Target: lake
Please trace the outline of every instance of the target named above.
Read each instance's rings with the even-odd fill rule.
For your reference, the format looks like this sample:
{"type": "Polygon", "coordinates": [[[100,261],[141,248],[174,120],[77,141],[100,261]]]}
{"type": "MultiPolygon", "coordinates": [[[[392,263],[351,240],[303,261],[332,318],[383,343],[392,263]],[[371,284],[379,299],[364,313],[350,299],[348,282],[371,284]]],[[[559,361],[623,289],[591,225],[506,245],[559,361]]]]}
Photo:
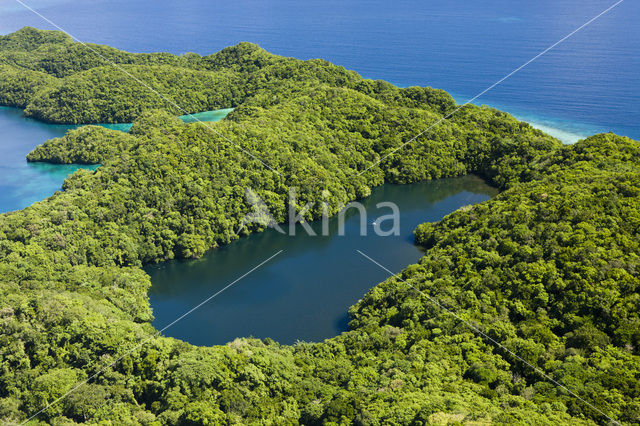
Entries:
{"type": "Polygon", "coordinates": [[[152,279],[150,298],[155,317],[154,326],[161,329],[281,249],[285,251],[165,331],[164,334],[200,345],[223,344],[240,336],[268,337],[286,345],[298,341],[319,341],[336,335],[348,328],[348,308],[356,302],[371,288],[388,277],[387,273],[356,252],[360,250],[383,263],[389,270],[398,271],[421,258],[421,250],[413,244],[413,231],[418,224],[428,221],[435,221],[463,206],[487,200],[498,192],[475,175],[406,185],[384,185],[373,190],[372,195],[362,201],[367,210],[367,236],[360,236],[360,215],[352,208],[346,216],[344,236],[338,236],[338,216],[329,219],[330,236],[321,236],[321,221],[310,224],[318,236],[310,236],[298,224],[295,236],[284,235],[272,229],[240,239],[218,249],[212,250],[198,260],[178,260],[149,265],[145,269],[152,279]],[[400,209],[400,235],[383,237],[375,234],[372,221],[391,212],[389,208],[377,208],[376,203],[392,200],[400,209]]]}
{"type": "MultiPolygon", "coordinates": [[[[358,249],[385,262],[385,266],[397,271],[419,259],[422,253],[413,243],[413,231],[417,225],[426,221],[435,221],[462,206],[486,200],[498,192],[476,177],[469,176],[408,185],[385,185],[376,189],[363,203],[367,209],[368,236],[359,236],[360,217],[352,210],[347,216],[344,236],[337,236],[337,217],[329,219],[331,235],[311,237],[299,225],[295,237],[280,234],[273,230],[250,236],[208,253],[201,259],[190,261],[172,261],[146,267],[153,284],[149,293],[155,317],[154,325],[160,329],[277,251],[284,250],[278,257],[166,331],[167,335],[201,345],[222,344],[239,336],[270,337],[282,343],[292,343],[298,340],[319,341],[346,330],[348,321],[347,310],[373,286],[387,277],[386,273],[356,253],[358,249]],[[377,210],[376,204],[382,201],[394,201],[400,209],[400,236],[382,237],[375,234],[371,223],[375,218],[389,213],[388,209],[377,210]]],[[[79,168],[95,169],[99,166],[28,163],[24,156],[35,147],[49,138],[59,137],[74,126],[46,124],[24,117],[20,109],[1,107],[0,112],[0,134],[4,135],[0,148],[0,212],[16,210],[48,197],[60,188],[65,178],[79,168]]],[[[194,114],[197,119],[205,121],[221,120],[231,109],[194,114]]],[[[130,124],[104,125],[117,130],[128,131],[130,124]]],[[[313,223],[313,228],[320,234],[321,223],[313,223]]],[[[192,117],[181,117],[185,122],[193,121],[192,117]]]]}

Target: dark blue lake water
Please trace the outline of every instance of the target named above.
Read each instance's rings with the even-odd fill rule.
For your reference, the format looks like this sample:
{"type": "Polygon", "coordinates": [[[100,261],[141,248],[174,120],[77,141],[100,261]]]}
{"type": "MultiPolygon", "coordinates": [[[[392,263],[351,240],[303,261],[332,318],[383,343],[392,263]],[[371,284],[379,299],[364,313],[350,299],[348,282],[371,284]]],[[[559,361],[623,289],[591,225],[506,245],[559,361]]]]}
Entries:
{"type": "MultiPolygon", "coordinates": [[[[366,218],[353,209],[347,211],[343,236],[338,235],[338,216],[329,220],[329,234],[323,237],[321,221],[312,223],[316,236],[309,236],[301,225],[297,226],[295,236],[284,235],[272,229],[240,239],[207,254],[201,259],[189,261],[171,261],[145,267],[153,283],[150,293],[156,328],[161,329],[280,250],[284,250],[281,254],[166,330],[165,334],[199,345],[223,344],[239,336],[269,337],[281,343],[293,343],[298,340],[318,341],[335,336],[348,328],[348,308],[358,301],[371,288],[388,277],[388,273],[358,254],[359,249],[393,271],[400,271],[409,264],[417,262],[423,253],[413,242],[413,231],[420,223],[438,220],[460,207],[487,200],[498,192],[476,176],[466,176],[407,185],[384,185],[373,190],[372,195],[361,202],[366,209],[366,218]],[[378,207],[379,202],[393,201],[399,208],[399,236],[378,236],[371,222],[390,213],[390,208],[378,207]],[[361,234],[361,220],[365,220],[366,232],[361,234]]],[[[380,222],[382,230],[391,230],[391,221],[380,222]]]]}
{"type": "MultiPolygon", "coordinates": [[[[107,44],[130,51],[167,51],[178,54],[190,51],[207,54],[241,41],[255,42],[273,53],[304,58],[321,57],[359,72],[366,77],[384,79],[401,86],[424,85],[445,89],[462,101],[469,99],[611,5],[616,0],[525,0],[445,1],[423,0],[391,1],[297,0],[238,0],[227,2],[204,0],[165,0],[143,1],[119,0],[23,0],[41,13],[83,41],[107,44]]],[[[640,139],[640,3],[628,0],[476,101],[495,105],[520,117],[560,131],[557,135],[568,141],[600,131],[611,131],[640,139]]],[[[50,25],[12,0],[0,1],[0,33],[8,33],[27,25],[48,29],[50,25]]]]}

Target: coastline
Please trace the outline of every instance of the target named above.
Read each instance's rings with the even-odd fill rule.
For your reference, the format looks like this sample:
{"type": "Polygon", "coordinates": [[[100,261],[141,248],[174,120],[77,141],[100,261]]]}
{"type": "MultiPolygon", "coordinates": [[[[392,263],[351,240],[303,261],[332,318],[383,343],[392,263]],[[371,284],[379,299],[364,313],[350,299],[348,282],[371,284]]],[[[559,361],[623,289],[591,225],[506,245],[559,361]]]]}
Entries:
{"type": "MultiPolygon", "coordinates": [[[[42,162],[28,162],[25,157],[28,153],[39,145],[50,139],[62,137],[68,131],[84,125],[49,124],[34,118],[24,116],[23,109],[9,106],[0,106],[0,127],[6,139],[0,147],[0,214],[23,209],[49,197],[57,191],[61,190],[64,180],[79,169],[95,170],[98,165],[58,164],[42,162]]],[[[222,109],[195,113],[189,116],[179,116],[186,123],[198,121],[207,122],[215,122],[225,117],[233,108],[222,109]]],[[[96,124],[112,130],[128,132],[133,123],[108,124],[101,123],[96,124]]]]}
{"type": "Polygon", "coordinates": [[[576,133],[571,131],[565,130],[561,128],[555,127],[551,125],[538,122],[522,117],[516,115],[515,117],[521,120],[528,123],[533,127],[542,131],[558,139],[565,144],[573,144],[589,136],[589,134],[576,133]]]}
{"type": "MultiPolygon", "coordinates": [[[[519,120],[528,123],[533,127],[546,133],[558,139],[564,144],[573,144],[592,135],[600,133],[613,132],[617,134],[625,135],[625,129],[609,128],[600,125],[584,123],[556,117],[551,117],[542,115],[529,111],[522,110],[512,106],[501,104],[488,99],[486,102],[474,102],[473,104],[477,106],[484,105],[509,113],[519,120]]],[[[465,96],[455,93],[449,92],[459,105],[465,103],[471,96],[465,96]]],[[[626,135],[632,138],[634,138],[634,135],[626,135]]]]}

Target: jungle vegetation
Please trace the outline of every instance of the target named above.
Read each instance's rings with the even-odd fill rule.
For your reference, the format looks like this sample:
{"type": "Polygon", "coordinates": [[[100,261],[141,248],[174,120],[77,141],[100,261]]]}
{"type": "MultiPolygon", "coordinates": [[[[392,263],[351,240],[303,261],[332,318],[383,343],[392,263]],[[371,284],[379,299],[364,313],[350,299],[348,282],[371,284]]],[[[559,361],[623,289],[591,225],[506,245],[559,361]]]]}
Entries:
{"type": "MultiPolygon", "coordinates": [[[[568,146],[497,109],[468,105],[405,147],[398,147],[457,107],[444,91],[428,88],[398,88],[386,82],[370,80],[322,60],[303,61],[276,56],[246,42],[211,55],[132,54],[103,46],[82,46],[60,33],[27,28],[0,38],[0,103],[25,108],[25,114],[50,122],[83,123],[135,121],[129,134],[87,125],[43,144],[28,155],[29,161],[102,164],[96,171],[79,171],[66,180],[62,191],[25,209],[0,215],[0,422],[21,422],[99,370],[105,371],[32,420],[49,424],[357,424],[361,425],[491,423],[567,424],[640,423],[640,250],[640,148],[635,140],[604,133],[568,146]],[[297,187],[299,206],[328,194],[332,214],[344,203],[369,195],[371,188],[386,182],[404,183],[477,173],[503,190],[495,199],[456,211],[439,222],[418,226],[415,241],[426,249],[421,261],[373,288],[350,311],[350,331],[323,342],[281,345],[274,341],[240,337],[224,346],[200,347],[160,335],[113,363],[155,333],[147,293],[151,283],[140,267],[147,262],[199,257],[206,251],[239,238],[234,232],[250,208],[243,197],[248,186],[261,196],[279,221],[286,221],[288,187],[297,187]],[[183,113],[122,72],[122,68],[191,113],[230,106],[236,109],[220,122],[185,124],[176,117],[183,113]],[[532,365],[579,395],[578,399],[533,370],[532,365]],[[469,328],[466,321],[507,348],[508,352],[469,328]]],[[[322,212],[311,209],[306,219],[317,219],[322,212]]],[[[242,233],[261,231],[254,223],[242,233]]]]}

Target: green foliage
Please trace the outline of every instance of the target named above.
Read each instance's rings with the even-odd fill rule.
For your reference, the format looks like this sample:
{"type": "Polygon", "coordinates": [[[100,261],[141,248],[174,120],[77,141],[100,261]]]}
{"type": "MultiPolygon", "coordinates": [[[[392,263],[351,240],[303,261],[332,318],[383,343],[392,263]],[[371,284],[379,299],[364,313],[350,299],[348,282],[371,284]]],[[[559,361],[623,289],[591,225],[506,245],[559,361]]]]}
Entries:
{"type": "Polygon", "coordinates": [[[353,89],[397,106],[431,109],[441,113],[454,107],[456,103],[445,91],[418,87],[400,89],[387,83],[364,80],[356,73],[319,59],[305,61],[273,55],[250,43],[242,43],[206,57],[191,53],[181,56],[160,53],[148,54],[132,54],[105,46],[74,43],[67,37],[55,32],[45,32],[28,27],[7,36],[0,36],[0,90],[0,104],[25,108],[25,114],[49,122],[75,124],[100,123],[124,123],[134,121],[142,112],[160,108],[175,115],[232,107],[258,99],[271,105],[302,91],[307,87],[322,84],[353,89]]]}
{"type": "MultiPolygon", "coordinates": [[[[100,369],[105,371],[38,418],[46,423],[97,422],[116,424],[442,424],[453,423],[601,424],[606,418],[532,370],[535,365],[619,422],[638,423],[640,390],[639,245],[640,149],[635,141],[610,134],[595,136],[568,147],[506,114],[487,107],[469,106],[401,149],[402,144],[456,107],[447,93],[429,88],[399,89],[388,83],[368,80],[321,60],[302,61],[273,55],[245,42],[210,56],[126,53],[103,46],[92,46],[190,111],[237,106],[225,121],[185,124],[175,117],[179,112],[63,35],[28,28],[0,38],[0,100],[45,120],[69,122],[136,121],[128,134],[87,125],[46,143],[29,154],[29,161],[101,163],[96,172],[79,171],[65,182],[63,191],[26,209],[0,216],[0,423],[21,421],[100,369]],[[404,279],[524,359],[518,360],[395,277],[377,285],[351,311],[351,331],[323,342],[282,346],[270,340],[238,339],[222,347],[200,347],[158,336],[139,348],[138,343],[154,335],[147,295],[150,279],[139,267],[146,262],[201,256],[206,250],[234,240],[242,217],[249,211],[244,192],[248,187],[266,201],[279,222],[286,220],[289,187],[296,186],[300,205],[329,193],[330,213],[384,182],[407,182],[478,173],[505,190],[493,200],[456,211],[439,223],[419,225],[415,240],[426,248],[423,259],[403,272],[404,279]]],[[[312,210],[306,219],[318,218],[321,212],[312,210]]],[[[262,230],[255,223],[245,233],[262,230]]]]}
{"type": "Polygon", "coordinates": [[[127,151],[132,148],[135,139],[128,134],[98,126],[89,125],[70,131],[63,137],[50,140],[45,144],[39,146],[27,155],[27,161],[43,161],[61,164],[99,164],[117,156],[121,153],[127,151]]]}

